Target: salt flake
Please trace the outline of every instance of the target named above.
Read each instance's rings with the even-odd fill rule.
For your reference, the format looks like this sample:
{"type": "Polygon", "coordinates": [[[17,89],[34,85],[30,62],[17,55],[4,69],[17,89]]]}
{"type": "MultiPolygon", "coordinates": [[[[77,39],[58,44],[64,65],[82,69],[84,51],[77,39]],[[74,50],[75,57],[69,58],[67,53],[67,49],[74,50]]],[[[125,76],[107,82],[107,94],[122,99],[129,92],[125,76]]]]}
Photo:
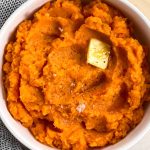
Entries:
{"type": "Polygon", "coordinates": [[[83,112],[86,106],[84,105],[86,104],[81,103],[83,104],[79,104],[76,109],[79,113],[83,112]]]}
{"type": "Polygon", "coordinates": [[[54,77],[56,77],[58,75],[54,73],[53,76],[54,77]]]}
{"type": "Polygon", "coordinates": [[[63,32],[63,28],[60,27],[58,28],[60,32],[63,32]]]}

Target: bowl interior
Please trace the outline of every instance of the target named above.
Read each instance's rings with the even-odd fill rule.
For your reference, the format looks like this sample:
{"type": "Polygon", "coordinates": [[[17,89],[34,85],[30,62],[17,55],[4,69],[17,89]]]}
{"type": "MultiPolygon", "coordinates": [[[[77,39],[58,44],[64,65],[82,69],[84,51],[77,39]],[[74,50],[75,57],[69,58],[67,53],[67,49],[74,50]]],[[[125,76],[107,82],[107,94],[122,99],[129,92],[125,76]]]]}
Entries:
{"type": "MultiPolygon", "coordinates": [[[[34,138],[27,129],[23,127],[20,123],[14,120],[8,111],[6,106],[4,88],[3,90],[2,75],[2,71],[0,73],[0,86],[1,84],[0,91],[0,115],[2,120],[5,124],[6,126],[15,137],[26,146],[31,149],[34,150],[50,150],[55,149],[44,145],[35,140],[34,138]]],[[[39,1],[32,0],[28,1],[17,10],[8,20],[3,27],[0,33],[0,70],[2,70],[3,59],[4,50],[6,45],[14,32],[19,23],[20,23],[25,19],[29,17],[40,7],[49,0],[45,0],[39,1]]],[[[127,1],[121,0],[117,1],[107,0],[106,1],[112,5],[113,5],[118,8],[132,20],[136,26],[138,30],[138,34],[145,44],[149,46],[149,50],[150,48],[150,43],[149,45],[150,37],[150,32],[149,34],[150,25],[149,21],[134,7],[127,1]]],[[[114,145],[103,148],[103,150],[121,150],[126,149],[126,150],[136,143],[149,129],[150,127],[150,105],[148,105],[143,119],[141,123],[131,132],[129,133],[127,137],[122,140],[118,143],[114,145]]]]}

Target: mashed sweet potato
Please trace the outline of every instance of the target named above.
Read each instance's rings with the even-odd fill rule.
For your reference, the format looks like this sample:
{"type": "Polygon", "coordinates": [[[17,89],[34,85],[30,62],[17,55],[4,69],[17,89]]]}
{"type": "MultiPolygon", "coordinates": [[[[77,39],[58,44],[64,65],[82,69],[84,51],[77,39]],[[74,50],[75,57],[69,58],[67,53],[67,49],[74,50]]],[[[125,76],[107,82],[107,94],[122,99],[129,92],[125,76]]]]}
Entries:
{"type": "Polygon", "coordinates": [[[129,22],[118,10],[98,0],[94,0],[90,3],[86,5],[82,5],[80,1],[58,0],[54,2],[49,2],[38,11],[31,20],[26,20],[18,26],[15,40],[9,43],[6,49],[5,56],[5,62],[3,68],[5,73],[4,78],[4,82],[7,93],[7,98],[8,108],[13,117],[30,130],[36,139],[45,144],[62,149],[86,150],[89,147],[103,147],[107,145],[116,143],[124,137],[140,122],[144,114],[143,103],[149,100],[148,84],[150,79],[147,58],[147,52],[137,40],[133,38],[133,32],[129,22]],[[108,68],[104,70],[90,65],[86,63],[88,45],[91,38],[102,40],[111,45],[111,53],[108,68]]]}

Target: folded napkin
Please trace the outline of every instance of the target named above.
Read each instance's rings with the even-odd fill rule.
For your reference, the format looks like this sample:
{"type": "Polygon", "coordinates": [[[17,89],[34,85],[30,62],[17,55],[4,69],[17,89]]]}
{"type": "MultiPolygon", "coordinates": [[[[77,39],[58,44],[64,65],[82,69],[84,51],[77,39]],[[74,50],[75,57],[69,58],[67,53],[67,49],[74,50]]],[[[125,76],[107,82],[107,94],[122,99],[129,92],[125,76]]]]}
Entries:
{"type": "MultiPolygon", "coordinates": [[[[27,150],[27,148],[26,148],[14,138],[11,134],[6,128],[3,124],[1,120],[0,121],[0,150],[27,150]]],[[[28,0],[0,0],[0,30],[2,26],[10,15],[22,4],[26,1],[28,0]]]]}

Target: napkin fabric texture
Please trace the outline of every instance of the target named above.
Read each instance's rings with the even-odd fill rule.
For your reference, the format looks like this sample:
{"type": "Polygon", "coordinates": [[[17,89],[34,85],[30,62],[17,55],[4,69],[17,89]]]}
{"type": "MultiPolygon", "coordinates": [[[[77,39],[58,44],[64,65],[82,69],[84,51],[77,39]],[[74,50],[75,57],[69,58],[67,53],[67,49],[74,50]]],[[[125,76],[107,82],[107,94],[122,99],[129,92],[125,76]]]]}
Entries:
{"type": "MultiPolygon", "coordinates": [[[[23,145],[16,140],[6,128],[0,119],[0,150],[27,150],[23,145]]],[[[1,28],[10,15],[22,4],[26,1],[28,0],[0,0],[0,30],[1,28]]]]}

